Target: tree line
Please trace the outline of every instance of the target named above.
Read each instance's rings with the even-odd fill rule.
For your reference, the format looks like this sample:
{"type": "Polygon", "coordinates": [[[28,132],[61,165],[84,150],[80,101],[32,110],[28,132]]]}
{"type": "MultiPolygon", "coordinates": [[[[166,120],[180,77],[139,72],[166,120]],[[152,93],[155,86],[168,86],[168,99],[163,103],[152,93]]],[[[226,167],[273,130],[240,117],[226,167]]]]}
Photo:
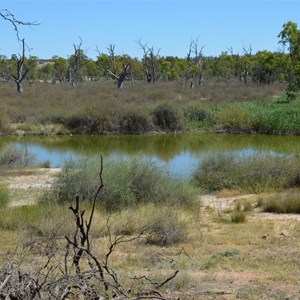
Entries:
{"type": "Polygon", "coordinates": [[[291,100],[298,94],[300,85],[300,31],[295,23],[290,21],[284,24],[282,30],[278,35],[279,41],[288,51],[278,51],[274,52],[265,50],[252,53],[252,47],[243,47],[241,53],[234,53],[233,49],[229,48],[218,56],[206,56],[202,53],[204,47],[200,45],[198,38],[191,40],[185,57],[169,56],[160,56],[160,50],[140,40],[136,42],[141,51],[142,58],[131,57],[127,54],[117,55],[115,43],[107,46],[107,51],[102,53],[97,49],[98,55],[95,60],[89,58],[82,48],[83,41],[80,37],[79,44],[73,44],[74,51],[66,58],[54,56],[49,61],[41,60],[35,56],[25,57],[25,51],[26,47],[25,40],[19,37],[18,25],[39,25],[35,22],[24,22],[17,20],[8,10],[0,10],[0,17],[12,24],[17,34],[17,39],[22,45],[22,55],[13,54],[10,58],[0,54],[0,81],[7,81],[14,80],[17,85],[17,90],[22,93],[22,82],[25,78],[31,81],[37,80],[63,84],[68,83],[74,86],[86,81],[96,81],[114,79],[117,83],[118,88],[122,88],[125,80],[141,80],[154,84],[158,81],[165,81],[184,80],[192,88],[196,85],[201,85],[207,80],[213,79],[227,82],[231,80],[238,80],[245,84],[252,82],[258,84],[271,84],[275,82],[287,83],[287,95],[291,100]]]}
{"type": "MultiPolygon", "coordinates": [[[[116,79],[125,71],[127,64],[129,69],[126,79],[144,80],[149,83],[154,83],[158,81],[169,81],[181,79],[191,82],[191,87],[195,84],[203,84],[205,80],[214,78],[218,80],[225,81],[236,79],[246,84],[250,82],[261,84],[271,84],[275,82],[291,81],[293,74],[292,61],[289,54],[281,52],[261,51],[254,53],[234,54],[227,51],[217,57],[201,55],[198,62],[188,57],[181,58],[174,56],[162,56],[156,55],[152,57],[145,56],[141,59],[131,57],[127,54],[119,55],[112,55],[108,53],[100,53],[95,61],[90,58],[80,49],[76,49],[75,53],[70,55],[68,59],[54,55],[51,60],[44,60],[34,56],[26,57],[24,61],[24,68],[28,70],[27,77],[28,80],[42,80],[60,83],[60,84],[69,83],[73,85],[86,81],[91,81],[106,80],[112,78],[116,79]],[[147,67],[148,63],[152,68],[147,67]]],[[[8,81],[12,79],[11,74],[17,73],[18,58],[15,54],[8,58],[4,55],[0,55],[0,73],[1,81],[8,81]]]]}

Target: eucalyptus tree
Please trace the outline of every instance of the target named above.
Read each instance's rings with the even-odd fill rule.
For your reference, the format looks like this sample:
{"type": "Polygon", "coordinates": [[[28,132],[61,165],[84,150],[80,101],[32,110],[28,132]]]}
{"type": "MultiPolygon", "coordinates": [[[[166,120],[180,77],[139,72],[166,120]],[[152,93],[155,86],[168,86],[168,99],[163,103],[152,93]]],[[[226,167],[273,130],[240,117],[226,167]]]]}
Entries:
{"type": "Polygon", "coordinates": [[[290,78],[288,86],[286,90],[286,95],[287,93],[288,100],[293,100],[299,92],[300,88],[300,31],[297,27],[297,23],[290,21],[284,24],[282,31],[277,35],[280,39],[279,44],[280,42],[283,46],[287,46],[292,65],[292,70],[293,74],[292,78],[290,78]]]}
{"type": "Polygon", "coordinates": [[[67,60],[61,57],[55,57],[53,67],[53,80],[54,82],[58,81],[62,86],[64,82],[65,81],[68,69],[68,64],[67,60]]]}
{"type": "Polygon", "coordinates": [[[10,78],[10,64],[8,58],[4,55],[0,55],[0,81],[8,81],[10,78]]]}

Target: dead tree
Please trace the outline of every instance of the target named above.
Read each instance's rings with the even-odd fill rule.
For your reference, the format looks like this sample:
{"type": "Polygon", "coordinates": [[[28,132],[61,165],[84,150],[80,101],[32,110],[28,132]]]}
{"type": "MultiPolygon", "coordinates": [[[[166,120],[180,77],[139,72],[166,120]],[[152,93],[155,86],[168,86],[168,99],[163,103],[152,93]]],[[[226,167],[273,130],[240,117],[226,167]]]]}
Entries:
{"type": "Polygon", "coordinates": [[[111,76],[113,78],[117,80],[117,84],[118,88],[122,88],[124,83],[125,79],[128,79],[130,75],[129,68],[130,64],[128,62],[124,67],[122,73],[118,75],[114,73],[110,70],[108,68],[107,73],[107,74],[111,76]]]}
{"type": "Polygon", "coordinates": [[[25,49],[26,45],[25,42],[25,38],[21,39],[19,33],[19,26],[36,26],[40,24],[35,21],[33,22],[25,22],[15,18],[15,17],[9,10],[5,9],[4,9],[0,11],[0,17],[12,24],[13,27],[16,33],[17,39],[21,43],[22,49],[22,53],[17,60],[17,71],[16,75],[12,74],[13,79],[16,83],[18,92],[21,93],[23,92],[23,88],[22,83],[27,74],[29,70],[30,69],[26,69],[24,73],[23,71],[23,67],[25,58],[25,49]]]}
{"type": "Polygon", "coordinates": [[[16,75],[12,74],[12,76],[17,86],[17,90],[19,93],[23,93],[23,85],[22,83],[27,74],[29,70],[28,67],[23,73],[23,69],[25,58],[25,39],[22,39],[22,55],[19,55],[19,58],[17,58],[17,70],[16,75]]]}
{"type": "Polygon", "coordinates": [[[73,87],[77,86],[79,82],[83,81],[82,71],[82,67],[83,61],[85,57],[84,53],[81,47],[82,45],[82,40],[83,39],[79,38],[80,40],[79,44],[73,44],[74,52],[74,53],[70,58],[67,74],[68,81],[70,82],[73,87]]]}
{"type": "MultiPolygon", "coordinates": [[[[109,245],[106,253],[103,258],[98,257],[92,250],[90,238],[90,231],[93,220],[97,199],[104,189],[104,184],[102,176],[103,170],[103,161],[101,155],[101,163],[99,175],[99,186],[93,199],[92,208],[89,217],[85,220],[85,211],[81,211],[80,206],[80,199],[77,194],[75,200],[75,206],[68,207],[73,213],[76,225],[75,235],[71,238],[66,236],[67,243],[67,249],[65,259],[65,275],[72,276],[68,266],[68,257],[71,253],[71,248],[73,248],[72,261],[76,271],[75,280],[69,280],[68,288],[66,291],[66,295],[73,289],[79,290],[83,294],[93,295],[95,299],[108,299],[112,298],[125,299],[159,299],[164,300],[165,298],[160,294],[158,290],[175,277],[180,272],[177,270],[161,282],[154,281],[145,276],[133,278],[137,286],[146,279],[147,284],[144,283],[144,290],[136,293],[134,284],[128,291],[121,283],[117,273],[110,265],[110,259],[117,246],[124,243],[128,243],[141,238],[150,226],[142,227],[136,236],[129,236],[124,235],[116,236],[111,236],[110,221],[110,217],[108,217],[106,224],[109,245]],[[81,264],[86,267],[81,269],[81,264]],[[86,270],[90,267],[90,271],[86,270]]],[[[58,299],[66,299],[62,297],[58,299]]]]}
{"type": "Polygon", "coordinates": [[[252,47],[251,45],[250,45],[248,49],[245,47],[243,47],[243,56],[241,59],[241,69],[240,81],[244,80],[244,84],[247,84],[251,66],[252,47]]]}
{"type": "Polygon", "coordinates": [[[188,69],[186,75],[186,82],[190,80],[191,80],[190,85],[191,89],[195,86],[194,85],[193,79],[197,73],[198,80],[198,84],[201,85],[204,83],[204,77],[205,65],[203,65],[203,61],[202,60],[203,56],[203,52],[204,46],[199,47],[198,38],[198,36],[196,39],[192,39],[189,45],[189,49],[186,57],[188,64],[188,69]]]}
{"type": "Polygon", "coordinates": [[[35,21],[33,22],[25,22],[15,18],[15,17],[10,11],[6,9],[2,9],[1,11],[0,9],[0,17],[6,21],[8,21],[13,27],[16,33],[16,34],[18,41],[20,41],[22,40],[19,35],[19,26],[36,26],[41,24],[35,21]]]}
{"type": "Polygon", "coordinates": [[[143,60],[142,58],[143,67],[144,75],[145,73],[147,83],[155,83],[157,79],[158,65],[158,61],[160,50],[159,48],[155,54],[154,46],[151,47],[150,48],[146,42],[144,45],[140,39],[137,43],[143,51],[143,60]]]}
{"type": "Polygon", "coordinates": [[[112,63],[115,63],[115,55],[116,57],[115,50],[115,44],[111,43],[111,45],[110,43],[106,49],[108,50],[110,59],[112,63]]]}

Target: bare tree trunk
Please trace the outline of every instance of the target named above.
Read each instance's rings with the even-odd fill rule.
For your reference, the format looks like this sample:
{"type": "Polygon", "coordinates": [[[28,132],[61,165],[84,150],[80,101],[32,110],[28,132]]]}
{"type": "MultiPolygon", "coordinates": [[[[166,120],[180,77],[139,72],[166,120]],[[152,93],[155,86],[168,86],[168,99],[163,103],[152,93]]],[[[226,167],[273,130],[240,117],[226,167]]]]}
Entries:
{"type": "Polygon", "coordinates": [[[125,80],[128,76],[130,73],[128,71],[130,65],[129,63],[125,65],[124,68],[123,72],[118,76],[119,75],[114,74],[111,70],[107,70],[108,75],[112,76],[113,78],[117,80],[117,84],[118,88],[122,88],[123,86],[123,84],[125,80]]]}
{"type": "Polygon", "coordinates": [[[23,68],[25,57],[25,39],[22,39],[22,56],[21,54],[17,61],[17,73],[16,75],[12,74],[12,76],[17,86],[17,90],[19,93],[23,93],[23,88],[22,83],[27,74],[29,70],[30,69],[26,69],[26,70],[23,74],[23,68]]]}
{"type": "Polygon", "coordinates": [[[143,51],[144,52],[144,56],[142,60],[143,64],[143,70],[145,74],[147,83],[155,83],[157,78],[158,62],[159,55],[160,49],[159,49],[156,54],[154,51],[154,47],[148,47],[147,43],[143,44],[140,39],[137,43],[143,51]]]}

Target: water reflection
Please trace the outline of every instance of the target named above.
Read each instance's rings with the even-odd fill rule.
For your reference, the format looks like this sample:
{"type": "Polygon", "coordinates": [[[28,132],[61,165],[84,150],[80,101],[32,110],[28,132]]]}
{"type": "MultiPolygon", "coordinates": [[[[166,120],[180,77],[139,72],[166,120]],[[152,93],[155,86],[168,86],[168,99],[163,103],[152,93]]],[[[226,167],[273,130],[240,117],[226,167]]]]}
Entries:
{"type": "Polygon", "coordinates": [[[27,151],[34,154],[39,162],[49,160],[52,167],[62,167],[65,161],[71,158],[76,159],[80,157],[88,157],[101,154],[109,158],[139,156],[152,159],[160,165],[167,167],[173,175],[184,177],[188,177],[192,172],[203,157],[209,153],[222,151],[235,152],[241,155],[249,155],[255,153],[273,153],[277,154],[300,153],[300,137],[265,136],[263,135],[227,135],[205,134],[163,134],[165,135],[121,136],[61,136],[39,137],[6,137],[0,139],[0,151],[5,145],[10,145],[27,148],[27,151]]]}

